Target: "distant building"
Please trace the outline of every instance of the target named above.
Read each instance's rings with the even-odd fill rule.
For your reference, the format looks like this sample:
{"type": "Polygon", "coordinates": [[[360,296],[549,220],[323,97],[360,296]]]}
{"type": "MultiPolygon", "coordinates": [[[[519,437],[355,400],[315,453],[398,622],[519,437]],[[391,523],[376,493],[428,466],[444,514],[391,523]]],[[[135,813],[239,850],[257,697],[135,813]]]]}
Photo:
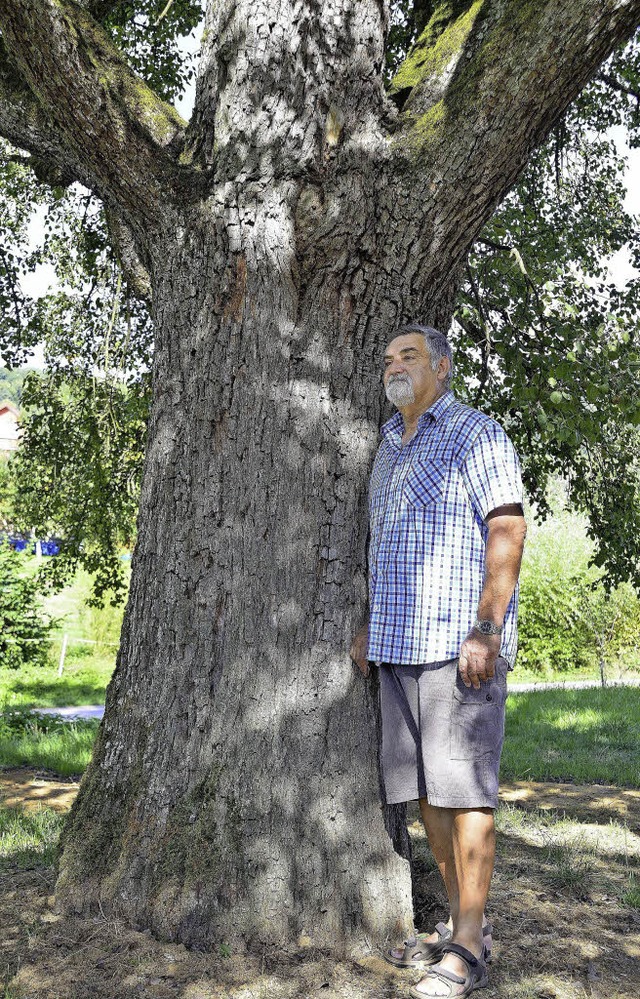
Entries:
{"type": "Polygon", "coordinates": [[[20,432],[18,424],[19,414],[19,409],[14,403],[8,400],[0,401],[0,455],[8,455],[16,450],[19,445],[20,432]]]}

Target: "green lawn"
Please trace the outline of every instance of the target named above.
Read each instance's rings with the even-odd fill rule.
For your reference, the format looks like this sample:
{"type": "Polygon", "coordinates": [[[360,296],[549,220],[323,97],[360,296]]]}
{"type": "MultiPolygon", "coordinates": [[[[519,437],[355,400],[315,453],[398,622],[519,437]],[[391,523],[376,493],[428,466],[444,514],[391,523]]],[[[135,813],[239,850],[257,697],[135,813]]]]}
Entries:
{"type": "Polygon", "coordinates": [[[30,766],[47,769],[64,776],[70,776],[82,773],[88,764],[99,725],[98,719],[80,720],[66,723],[56,716],[36,715],[23,711],[8,711],[0,715],[0,767],[30,766]]]}
{"type": "Polygon", "coordinates": [[[114,657],[99,657],[94,655],[82,659],[74,658],[67,665],[62,677],[57,677],[57,666],[53,664],[47,667],[26,666],[18,670],[0,668],[0,710],[7,708],[100,704],[104,703],[105,691],[114,668],[114,657]]]}
{"type": "Polygon", "coordinates": [[[580,783],[601,783],[633,787],[640,787],[640,687],[619,687],[576,690],[551,690],[514,694],[508,697],[505,741],[501,771],[503,777],[524,780],[562,780],[580,783]]]}
{"type": "MultiPolygon", "coordinates": [[[[45,611],[60,622],[52,633],[48,667],[25,666],[18,670],[0,668],[0,710],[6,707],[47,707],[104,703],[105,690],[114,669],[123,611],[123,607],[112,608],[108,603],[104,608],[89,608],[85,602],[91,587],[91,577],[85,571],[79,571],[72,584],[59,593],[48,596],[45,602],[45,611]],[[67,633],[68,639],[62,677],[57,676],[63,635],[67,633]]],[[[29,571],[36,571],[32,564],[29,571]]]]}
{"type": "Polygon", "coordinates": [[[43,808],[36,811],[28,812],[19,807],[7,807],[0,804],[0,871],[31,868],[51,865],[54,861],[59,837],[64,817],[50,808],[43,808]]]}

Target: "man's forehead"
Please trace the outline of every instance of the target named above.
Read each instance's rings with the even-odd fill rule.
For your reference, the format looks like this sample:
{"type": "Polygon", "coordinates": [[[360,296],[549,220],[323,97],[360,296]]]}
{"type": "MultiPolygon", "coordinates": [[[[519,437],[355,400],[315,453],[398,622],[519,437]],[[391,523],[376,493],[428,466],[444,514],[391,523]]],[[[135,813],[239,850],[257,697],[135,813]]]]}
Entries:
{"type": "Polygon", "coordinates": [[[422,352],[428,352],[425,339],[420,333],[408,333],[399,335],[390,341],[385,350],[385,355],[402,351],[410,348],[414,348],[422,352]]]}

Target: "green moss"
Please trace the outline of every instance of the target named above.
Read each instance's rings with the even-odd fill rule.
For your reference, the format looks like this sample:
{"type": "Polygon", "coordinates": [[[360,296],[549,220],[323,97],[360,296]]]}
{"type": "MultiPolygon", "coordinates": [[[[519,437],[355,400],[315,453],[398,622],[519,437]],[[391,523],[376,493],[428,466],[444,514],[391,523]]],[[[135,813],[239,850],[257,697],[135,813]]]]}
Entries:
{"type": "Polygon", "coordinates": [[[406,89],[412,89],[425,78],[438,75],[462,49],[484,4],[484,0],[477,0],[469,5],[468,1],[463,3],[443,3],[439,5],[411,52],[398,71],[391,84],[390,95],[406,89]]]}
{"type": "Polygon", "coordinates": [[[222,808],[218,796],[218,788],[221,769],[214,767],[208,777],[197,786],[180,802],[171,811],[162,841],[157,845],[157,864],[154,878],[158,892],[162,892],[168,883],[175,879],[185,890],[203,882],[218,884],[227,867],[225,856],[241,854],[243,849],[243,822],[240,808],[235,800],[226,795],[222,808]]]}
{"type": "MultiPolygon", "coordinates": [[[[482,42],[477,46],[471,59],[464,59],[459,65],[442,98],[424,114],[417,116],[408,107],[403,116],[404,126],[397,140],[408,148],[413,156],[424,154],[425,147],[441,141],[447,130],[456,128],[456,122],[465,115],[469,101],[474,100],[479,88],[491,91],[492,79],[498,74],[504,77],[505,60],[511,60],[517,65],[522,59],[521,48],[530,44],[526,28],[540,16],[540,10],[533,0],[511,0],[506,4],[498,20],[490,24],[485,20],[482,0],[476,0],[456,21],[451,23],[438,37],[433,50],[445,54],[454,51],[448,41],[449,31],[462,32],[458,35],[460,48],[468,36],[474,23],[481,17],[484,21],[482,42]]],[[[435,63],[424,60],[419,79],[424,79],[433,71],[428,68],[435,63]]]]}
{"type": "MultiPolygon", "coordinates": [[[[94,66],[100,84],[113,98],[117,93],[126,109],[140,119],[155,140],[166,145],[178,131],[184,130],[188,125],[171,105],[162,101],[147,84],[130,70],[119,51],[108,38],[102,28],[87,15],[80,11],[72,15],[82,33],[84,55],[94,66]]],[[[67,17],[69,30],[77,33],[75,24],[67,17]]]]}

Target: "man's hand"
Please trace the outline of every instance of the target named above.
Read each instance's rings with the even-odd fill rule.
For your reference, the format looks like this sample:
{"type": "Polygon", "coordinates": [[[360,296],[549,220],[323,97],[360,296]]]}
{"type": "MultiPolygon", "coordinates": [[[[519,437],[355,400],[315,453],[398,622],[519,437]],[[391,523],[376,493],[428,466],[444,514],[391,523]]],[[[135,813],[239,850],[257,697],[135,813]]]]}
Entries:
{"type": "Polygon", "coordinates": [[[353,639],[350,649],[350,655],[353,661],[355,662],[363,676],[367,677],[370,671],[369,664],[367,657],[368,633],[368,624],[365,624],[356,634],[353,639]]]}
{"type": "Polygon", "coordinates": [[[459,672],[465,686],[479,689],[481,682],[493,678],[495,671],[495,666],[501,646],[501,635],[486,636],[472,629],[472,630],[462,644],[459,659],[459,672]]]}

